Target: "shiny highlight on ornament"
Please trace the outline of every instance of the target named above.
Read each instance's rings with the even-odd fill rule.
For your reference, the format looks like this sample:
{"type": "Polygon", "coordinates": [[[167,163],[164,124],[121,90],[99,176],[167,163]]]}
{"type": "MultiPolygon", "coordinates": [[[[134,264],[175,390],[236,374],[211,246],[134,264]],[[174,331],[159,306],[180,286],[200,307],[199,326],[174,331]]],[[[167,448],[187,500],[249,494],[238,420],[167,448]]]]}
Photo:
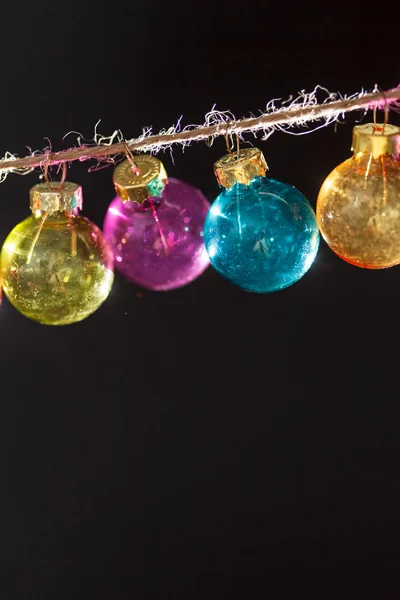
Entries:
{"type": "Polygon", "coordinates": [[[211,263],[218,272],[230,281],[245,290],[260,293],[274,292],[285,288],[296,282],[307,272],[314,260],[319,246],[319,234],[314,211],[305,197],[294,187],[279,181],[265,177],[267,165],[261,151],[256,148],[240,150],[240,154],[228,154],[216,163],[214,167],[218,181],[227,186],[212,204],[206,220],[204,231],[204,239],[211,263]]]}
{"type": "Polygon", "coordinates": [[[113,281],[113,260],[111,251],[98,227],[86,218],[78,215],[78,209],[82,204],[82,192],[80,187],[70,182],[40,183],[31,189],[31,207],[33,214],[15,227],[5,240],[1,253],[1,273],[4,292],[11,304],[26,317],[47,325],[63,325],[78,322],[92,314],[106,299],[111,289],[113,281]]]}
{"type": "Polygon", "coordinates": [[[321,234],[329,246],[340,258],[356,266],[371,269],[382,269],[400,264],[400,163],[398,159],[400,154],[400,128],[385,124],[375,125],[371,123],[354,127],[352,148],[355,154],[335,168],[324,181],[318,196],[316,213],[321,234]]]}

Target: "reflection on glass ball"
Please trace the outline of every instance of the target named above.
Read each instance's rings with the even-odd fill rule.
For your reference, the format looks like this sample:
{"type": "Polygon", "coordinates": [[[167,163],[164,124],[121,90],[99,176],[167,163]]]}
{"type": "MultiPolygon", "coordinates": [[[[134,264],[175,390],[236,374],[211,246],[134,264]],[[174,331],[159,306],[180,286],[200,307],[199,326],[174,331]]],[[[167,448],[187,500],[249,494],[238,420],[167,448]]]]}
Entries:
{"type": "Polygon", "coordinates": [[[209,208],[209,202],[199,190],[183,182],[173,179],[169,179],[160,196],[149,199],[141,205],[136,202],[127,201],[123,202],[118,196],[113,200],[108,209],[104,223],[104,235],[111,246],[115,257],[115,266],[125,277],[146,288],[153,290],[171,290],[186,285],[202,274],[209,264],[208,256],[204,246],[203,235],[204,222],[209,208]]]}
{"type": "Polygon", "coordinates": [[[254,178],[249,185],[235,183],[230,189],[226,189],[220,194],[212,205],[206,220],[204,233],[205,243],[212,264],[219,273],[238,286],[248,291],[263,293],[276,291],[288,287],[297,281],[307,272],[314,260],[319,246],[319,234],[314,211],[305,197],[294,187],[270,178],[260,176],[254,178]]]}
{"type": "Polygon", "coordinates": [[[9,300],[19,312],[34,320],[46,325],[61,325],[74,323],[82,320],[92,314],[106,299],[111,289],[113,281],[113,260],[111,251],[98,227],[85,218],[61,213],[53,215],[31,216],[16,226],[11,232],[4,243],[1,254],[1,269],[4,292],[9,300]]]}
{"type": "Polygon", "coordinates": [[[323,184],[318,197],[317,206],[317,219],[321,233],[329,246],[339,257],[356,266],[373,269],[385,268],[400,264],[400,164],[389,155],[374,157],[369,153],[360,153],[346,160],[332,171],[323,184]]]}

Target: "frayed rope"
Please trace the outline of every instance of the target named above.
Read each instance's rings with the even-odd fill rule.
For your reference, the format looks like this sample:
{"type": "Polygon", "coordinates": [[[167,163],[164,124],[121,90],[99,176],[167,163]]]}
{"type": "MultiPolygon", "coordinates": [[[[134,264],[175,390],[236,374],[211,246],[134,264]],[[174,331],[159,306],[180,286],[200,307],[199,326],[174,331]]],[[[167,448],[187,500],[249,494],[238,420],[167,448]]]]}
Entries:
{"type": "Polygon", "coordinates": [[[0,160],[0,182],[4,181],[9,173],[25,175],[37,168],[43,169],[44,165],[52,166],[75,161],[95,160],[96,164],[89,171],[97,170],[117,162],[117,157],[125,155],[127,146],[132,152],[146,152],[154,154],[179,143],[183,148],[196,141],[205,141],[210,146],[216,137],[223,135],[228,137],[235,135],[243,141],[243,133],[251,133],[255,136],[261,132],[264,140],[276,131],[302,135],[340,120],[346,113],[359,110],[365,112],[374,109],[400,111],[400,86],[383,92],[379,91],[377,87],[371,92],[361,92],[348,96],[330,92],[318,85],[312,92],[301,91],[295,98],[291,97],[285,101],[278,99],[271,100],[259,115],[237,120],[230,111],[218,111],[215,107],[207,114],[203,125],[189,125],[181,127],[182,116],[175,125],[156,134],[152,134],[151,128],[144,129],[141,136],[126,141],[120,130],[115,130],[111,136],[100,135],[97,131],[100,121],[96,124],[93,140],[85,140],[79,132],[71,131],[65,137],[76,135],[76,145],[69,149],[53,152],[50,145],[42,150],[31,151],[28,156],[21,158],[8,152],[0,160]],[[307,124],[323,121],[314,128],[306,128],[307,124]]]}

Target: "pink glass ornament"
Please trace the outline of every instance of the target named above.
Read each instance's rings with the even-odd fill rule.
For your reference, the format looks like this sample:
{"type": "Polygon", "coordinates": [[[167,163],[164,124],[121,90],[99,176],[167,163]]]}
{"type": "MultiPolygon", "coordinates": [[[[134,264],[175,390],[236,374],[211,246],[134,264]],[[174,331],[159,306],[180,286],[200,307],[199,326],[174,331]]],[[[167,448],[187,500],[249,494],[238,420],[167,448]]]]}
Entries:
{"type": "Polygon", "coordinates": [[[105,236],[112,248],[115,260],[115,268],[132,281],[146,288],[154,290],[171,290],[186,285],[202,274],[209,264],[209,259],[203,241],[204,222],[210,206],[209,202],[199,190],[178,180],[170,178],[162,191],[161,196],[150,198],[141,205],[130,201],[124,202],[117,196],[111,203],[106,214],[103,228],[105,236]]]}

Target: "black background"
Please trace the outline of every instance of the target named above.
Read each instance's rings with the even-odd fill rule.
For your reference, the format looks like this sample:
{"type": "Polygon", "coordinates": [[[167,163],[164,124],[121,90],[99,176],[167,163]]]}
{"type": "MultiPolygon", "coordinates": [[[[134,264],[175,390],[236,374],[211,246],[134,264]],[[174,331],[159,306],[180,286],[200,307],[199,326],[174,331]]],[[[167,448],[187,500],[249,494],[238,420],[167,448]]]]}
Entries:
{"type": "MultiPolygon", "coordinates": [[[[2,599],[71,600],[285,598],[399,598],[399,395],[400,269],[373,272],[353,267],[336,258],[323,242],[310,272],[293,287],[272,295],[254,295],[237,290],[211,269],[186,288],[166,293],[146,292],[117,276],[110,298],[92,317],[76,325],[56,328],[41,326],[21,316],[3,299],[0,313],[1,345],[0,452],[1,468],[0,521],[0,593],[2,599]]],[[[349,94],[378,85],[383,89],[399,84],[397,20],[399,15],[395,3],[347,2],[347,6],[256,2],[114,2],[101,7],[100,3],[27,3],[10,2],[1,17],[1,154],[45,147],[49,138],[55,151],[74,141],[62,135],[73,129],[92,139],[95,122],[102,119],[98,130],[107,135],[120,128],[127,139],[141,134],[143,126],[169,127],[183,114],[183,124],[200,123],[213,104],[240,117],[263,108],[269,100],[312,90],[316,84],[349,94]]],[[[267,142],[259,141],[270,167],[270,175],[295,185],[314,203],[326,174],[350,155],[351,129],[361,115],[357,112],[342,124],[299,137],[276,132],[267,142]]],[[[203,143],[172,151],[161,155],[169,174],[202,189],[210,201],[219,193],[211,165],[226,152],[221,138],[210,149],[203,143]]],[[[72,164],[67,177],[84,185],[84,214],[100,225],[113,194],[111,168],[88,174],[89,163],[72,164]]],[[[0,186],[2,238],[29,213],[29,188],[38,181],[38,172],[22,177],[12,175],[0,186]]],[[[398,114],[389,120],[399,125],[398,114]]]]}

